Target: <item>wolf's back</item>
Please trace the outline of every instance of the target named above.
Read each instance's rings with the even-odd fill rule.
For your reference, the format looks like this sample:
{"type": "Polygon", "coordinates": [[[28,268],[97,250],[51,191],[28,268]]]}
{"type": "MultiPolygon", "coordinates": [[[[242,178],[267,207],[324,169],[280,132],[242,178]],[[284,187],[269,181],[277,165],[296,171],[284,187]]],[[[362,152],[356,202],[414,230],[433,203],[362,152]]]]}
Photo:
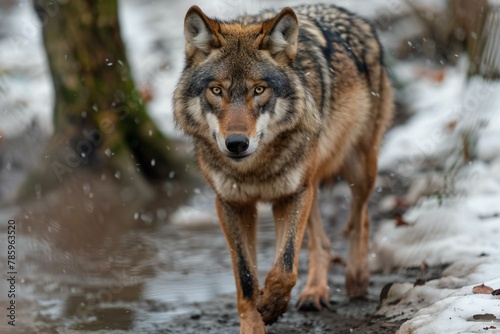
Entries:
{"type": "Polygon", "coordinates": [[[376,32],[373,26],[367,21],[343,8],[338,7],[334,5],[317,4],[299,6],[294,8],[301,19],[302,25],[304,45],[307,49],[303,48],[302,52],[307,52],[308,42],[307,33],[312,34],[314,29],[319,29],[325,40],[325,45],[322,45],[324,57],[329,66],[329,70],[334,74],[341,77],[346,67],[354,65],[361,76],[365,76],[369,83],[372,90],[375,94],[380,88],[380,77],[383,70],[383,52],[376,32]]]}
{"type": "Polygon", "coordinates": [[[326,158],[335,156],[335,162],[327,169],[332,172],[341,167],[339,161],[343,161],[352,145],[378,147],[383,133],[392,120],[393,106],[392,89],[383,64],[383,50],[374,27],[366,20],[342,8],[332,5],[320,4],[299,6],[294,8],[298,16],[300,27],[296,69],[303,73],[302,80],[314,96],[320,112],[322,127],[319,143],[320,156],[326,158]],[[341,136],[337,134],[344,129],[350,129],[341,136]],[[335,130],[337,135],[331,134],[335,130]]]}

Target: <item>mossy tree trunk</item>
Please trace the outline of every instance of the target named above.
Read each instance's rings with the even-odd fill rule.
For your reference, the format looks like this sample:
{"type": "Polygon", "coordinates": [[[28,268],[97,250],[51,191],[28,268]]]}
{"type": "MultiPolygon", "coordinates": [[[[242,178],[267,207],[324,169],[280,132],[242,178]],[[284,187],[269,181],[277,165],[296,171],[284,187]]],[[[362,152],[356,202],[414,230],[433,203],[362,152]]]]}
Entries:
{"type": "Polygon", "coordinates": [[[42,22],[44,43],[55,90],[54,133],[41,165],[28,180],[24,189],[31,193],[34,186],[48,188],[76,174],[82,169],[109,170],[111,176],[146,192],[150,181],[176,176],[182,178],[184,166],[174,154],[175,150],[150,119],[132,78],[120,32],[116,0],[47,1],[43,0],[34,0],[35,9],[42,22]]]}

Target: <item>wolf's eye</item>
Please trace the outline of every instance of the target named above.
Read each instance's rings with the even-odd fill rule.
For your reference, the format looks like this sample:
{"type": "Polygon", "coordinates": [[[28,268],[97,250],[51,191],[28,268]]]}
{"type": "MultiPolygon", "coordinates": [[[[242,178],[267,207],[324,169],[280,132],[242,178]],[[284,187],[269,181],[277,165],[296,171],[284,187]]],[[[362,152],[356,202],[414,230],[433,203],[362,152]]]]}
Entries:
{"type": "Polygon", "coordinates": [[[212,87],[211,90],[214,95],[221,95],[222,91],[220,87],[212,87]]]}
{"type": "Polygon", "coordinates": [[[264,92],[266,88],[263,86],[257,86],[254,90],[255,94],[259,95],[263,93],[264,92]]]}

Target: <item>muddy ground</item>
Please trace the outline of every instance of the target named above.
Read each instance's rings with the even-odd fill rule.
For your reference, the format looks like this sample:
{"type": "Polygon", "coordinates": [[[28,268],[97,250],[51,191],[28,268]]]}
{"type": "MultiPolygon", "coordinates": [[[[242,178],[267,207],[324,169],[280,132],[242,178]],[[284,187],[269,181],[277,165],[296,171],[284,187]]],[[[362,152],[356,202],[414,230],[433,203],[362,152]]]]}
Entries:
{"type": "MultiPolygon", "coordinates": [[[[298,312],[293,305],[289,306],[288,312],[283,315],[278,322],[268,327],[268,333],[388,333],[394,333],[402,322],[400,321],[393,322],[387,319],[379,318],[372,316],[377,308],[381,288],[390,281],[410,280],[414,278],[410,275],[392,275],[386,276],[374,275],[368,298],[353,300],[349,300],[342,291],[343,287],[341,283],[332,282],[331,287],[334,294],[330,300],[334,309],[332,311],[326,310],[319,312],[298,312]]],[[[233,295],[222,295],[209,302],[203,303],[195,303],[191,305],[194,310],[185,315],[180,316],[165,324],[163,328],[159,329],[157,333],[238,333],[239,324],[233,295]]],[[[302,280],[295,289],[297,290],[306,283],[302,280]]]]}
{"type": "MultiPolygon", "coordinates": [[[[346,296],[344,285],[344,268],[342,264],[333,264],[330,270],[330,277],[329,282],[331,290],[330,302],[332,306],[332,310],[325,309],[320,312],[300,312],[296,310],[295,305],[298,295],[305,284],[307,276],[307,261],[304,246],[303,248],[299,272],[299,281],[292,294],[292,299],[287,312],[280,318],[278,322],[267,328],[269,333],[375,333],[384,334],[395,333],[402,322],[375,316],[380,301],[384,296],[384,287],[389,288],[392,282],[420,282],[439,277],[443,268],[439,267],[431,268],[411,268],[395,273],[376,273],[372,274],[369,292],[366,298],[351,300],[346,296]]],[[[158,328],[158,333],[238,333],[239,324],[234,294],[222,294],[209,301],[189,304],[190,311],[171,320],[158,328]]],[[[347,244],[342,236],[341,229],[347,217],[346,205],[348,197],[345,187],[340,186],[334,190],[322,193],[322,208],[331,208],[330,215],[322,209],[323,217],[327,216],[326,221],[327,231],[333,242],[333,249],[345,257],[347,244]]],[[[386,190],[380,190],[371,201],[371,214],[376,220],[372,227],[374,231],[380,220],[387,218],[388,214],[380,214],[377,209],[377,201],[383,197],[386,190]]],[[[271,240],[266,239],[262,244],[266,247],[274,247],[271,240]]],[[[263,223],[265,228],[272,228],[271,222],[266,219],[263,223]]],[[[267,253],[271,251],[263,249],[259,253],[267,253]]],[[[221,252],[219,256],[228,256],[221,252]]]]}

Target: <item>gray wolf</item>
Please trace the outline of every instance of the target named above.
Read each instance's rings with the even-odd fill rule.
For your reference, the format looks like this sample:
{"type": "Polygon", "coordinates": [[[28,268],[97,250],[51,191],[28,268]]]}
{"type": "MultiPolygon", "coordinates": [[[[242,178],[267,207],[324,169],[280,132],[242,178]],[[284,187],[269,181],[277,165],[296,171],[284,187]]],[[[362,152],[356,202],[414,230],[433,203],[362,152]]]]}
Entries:
{"type": "Polygon", "coordinates": [[[369,221],[367,202],[375,182],[377,171],[377,155],[383,133],[390,122],[393,108],[392,89],[383,64],[383,52],[374,29],[367,21],[341,8],[331,5],[305,5],[293,9],[288,7],[278,12],[266,11],[256,16],[244,16],[229,22],[207,17],[197,6],[190,7],[185,18],[185,67],[174,93],[174,116],[177,126],[193,139],[198,163],[203,175],[215,192],[217,213],[230,250],[236,284],[241,333],[265,333],[265,325],[274,323],[287,309],[291,291],[297,280],[298,257],[306,228],[308,232],[309,267],[308,280],[298,302],[299,309],[320,309],[329,303],[327,275],[332,256],[329,241],[321,221],[318,205],[318,188],[342,175],[352,187],[352,207],[345,231],[350,243],[345,273],[347,293],[354,298],[366,294],[369,281],[368,263],[369,221]],[[256,268],[256,244],[257,213],[256,204],[260,201],[271,203],[276,226],[276,258],[263,287],[259,286],[256,268]]]}

